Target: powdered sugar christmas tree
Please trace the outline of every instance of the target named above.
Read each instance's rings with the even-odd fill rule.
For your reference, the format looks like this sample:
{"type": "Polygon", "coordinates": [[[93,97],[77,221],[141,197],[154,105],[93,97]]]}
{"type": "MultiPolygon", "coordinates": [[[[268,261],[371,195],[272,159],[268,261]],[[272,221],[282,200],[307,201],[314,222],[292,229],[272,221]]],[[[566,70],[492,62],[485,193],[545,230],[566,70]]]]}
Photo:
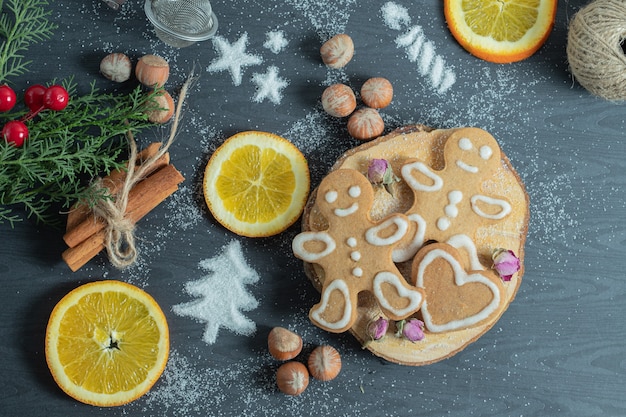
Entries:
{"type": "Polygon", "coordinates": [[[240,242],[234,240],[226,246],[220,255],[201,261],[198,266],[210,273],[198,280],[186,282],[184,289],[188,294],[199,298],[199,299],[173,306],[172,311],[179,315],[193,318],[206,324],[202,340],[208,344],[215,343],[220,328],[225,328],[237,334],[249,336],[256,332],[256,324],[251,320],[242,314],[242,311],[250,311],[258,307],[258,302],[246,289],[246,285],[255,284],[259,279],[259,274],[247,264],[243,255],[240,242]]]}

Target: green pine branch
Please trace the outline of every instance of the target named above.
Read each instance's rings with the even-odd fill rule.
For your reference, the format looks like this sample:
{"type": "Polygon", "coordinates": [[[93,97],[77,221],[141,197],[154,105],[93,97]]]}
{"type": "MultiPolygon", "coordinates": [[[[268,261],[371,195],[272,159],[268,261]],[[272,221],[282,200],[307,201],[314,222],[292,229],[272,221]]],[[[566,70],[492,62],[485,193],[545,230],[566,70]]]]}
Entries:
{"type": "Polygon", "coordinates": [[[123,158],[128,146],[126,135],[129,131],[135,135],[144,129],[155,125],[147,119],[146,112],[159,107],[153,97],[162,92],[161,88],[146,94],[139,85],[130,94],[112,94],[100,92],[92,82],[90,92],[79,96],[76,92],[76,84],[71,80],[64,83],[71,97],[68,106],[61,112],[45,110],[34,119],[27,122],[30,134],[23,147],[19,148],[0,140],[0,223],[7,222],[14,224],[19,217],[15,213],[22,208],[28,216],[44,223],[54,223],[58,221],[58,212],[50,209],[58,207],[69,209],[78,199],[92,205],[94,201],[107,196],[95,194],[88,186],[90,181],[113,170],[125,167],[123,158]]]}
{"type": "Polygon", "coordinates": [[[27,72],[27,67],[32,61],[25,58],[24,54],[30,45],[50,38],[56,28],[55,24],[49,21],[50,11],[45,8],[49,3],[45,0],[0,0],[0,37],[4,40],[0,46],[0,84],[6,83],[10,78],[22,75],[27,72]]]}

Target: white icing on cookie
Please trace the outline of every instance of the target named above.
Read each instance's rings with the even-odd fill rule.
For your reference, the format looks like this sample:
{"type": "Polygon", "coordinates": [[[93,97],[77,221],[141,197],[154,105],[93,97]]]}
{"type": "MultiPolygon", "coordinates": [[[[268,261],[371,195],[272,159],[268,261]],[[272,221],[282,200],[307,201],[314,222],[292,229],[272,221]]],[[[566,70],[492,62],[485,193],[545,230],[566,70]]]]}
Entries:
{"type": "Polygon", "coordinates": [[[444,209],[445,215],[452,218],[456,218],[458,215],[458,210],[457,205],[462,201],[463,195],[462,191],[455,190],[448,193],[448,199],[449,203],[444,209]]]}
{"type": "Polygon", "coordinates": [[[441,190],[443,186],[443,182],[442,178],[432,171],[430,169],[427,165],[421,162],[415,162],[402,166],[401,173],[403,178],[410,187],[415,190],[422,191],[432,192],[441,190]],[[434,182],[431,185],[422,183],[415,178],[411,174],[414,169],[429,178],[434,182]]]}
{"type": "Polygon", "coordinates": [[[325,194],[325,198],[326,202],[331,204],[335,202],[336,201],[338,197],[338,193],[335,191],[329,191],[325,194]]]}
{"type": "Polygon", "coordinates": [[[334,214],[339,217],[346,217],[350,215],[355,213],[358,209],[358,203],[354,202],[350,207],[346,208],[338,208],[334,209],[334,214]]]}
{"type": "Polygon", "coordinates": [[[480,155],[483,160],[487,160],[493,155],[493,151],[491,147],[486,145],[482,146],[479,151],[480,155]]]}
{"type": "Polygon", "coordinates": [[[401,278],[391,272],[383,271],[376,274],[373,283],[373,290],[376,297],[382,307],[395,315],[399,317],[405,317],[414,312],[418,309],[423,300],[421,292],[409,289],[402,285],[401,278]],[[400,297],[406,298],[410,301],[405,308],[401,309],[394,308],[385,297],[382,288],[382,284],[389,284],[394,287],[400,297]]]}
{"type": "Polygon", "coordinates": [[[392,260],[397,263],[406,261],[412,258],[423,245],[427,224],[423,217],[418,214],[414,213],[408,216],[409,221],[416,223],[416,230],[413,238],[409,244],[401,248],[394,249],[392,253],[392,260]]]}
{"type": "Polygon", "coordinates": [[[366,231],[365,236],[366,241],[372,245],[377,246],[387,246],[396,243],[406,235],[409,226],[407,221],[399,217],[391,217],[376,226],[370,228],[366,231]],[[379,235],[380,231],[388,228],[391,224],[395,224],[397,227],[396,231],[391,235],[385,238],[381,238],[379,235]]]}
{"type": "Polygon", "coordinates": [[[478,257],[477,250],[476,246],[472,239],[468,236],[463,234],[457,234],[449,238],[446,243],[458,249],[464,249],[467,253],[469,258],[470,264],[470,269],[475,271],[482,270],[486,269],[481,263],[478,257]]]}
{"type": "Polygon", "coordinates": [[[458,143],[460,149],[464,151],[468,151],[471,150],[473,146],[471,140],[468,138],[464,137],[460,139],[458,143]]]}
{"type": "Polygon", "coordinates": [[[453,270],[455,283],[458,287],[468,283],[477,282],[483,284],[489,288],[493,295],[491,302],[482,310],[476,314],[465,319],[455,320],[442,324],[437,324],[433,323],[431,314],[428,310],[428,301],[426,298],[422,305],[421,310],[425,325],[431,331],[436,333],[441,332],[457,330],[469,327],[487,318],[496,311],[500,303],[501,295],[498,286],[486,277],[478,273],[468,274],[454,257],[446,251],[441,249],[435,249],[427,253],[418,266],[416,286],[424,289],[424,274],[427,267],[434,261],[439,258],[443,258],[449,263],[453,270]]]}
{"type": "Polygon", "coordinates": [[[457,160],[456,163],[457,166],[462,169],[470,173],[474,173],[473,174],[480,172],[479,171],[478,167],[470,165],[460,160],[457,160]]]}
{"type": "Polygon", "coordinates": [[[356,238],[352,237],[351,237],[347,239],[347,245],[352,248],[356,247],[357,243],[357,242],[356,238]]]}
{"type": "Polygon", "coordinates": [[[321,299],[321,303],[317,309],[311,311],[311,318],[313,319],[323,327],[335,330],[340,330],[349,325],[351,319],[353,306],[352,305],[348,286],[344,280],[338,279],[334,279],[324,290],[321,299]],[[330,295],[335,290],[340,292],[344,299],[345,307],[342,317],[337,321],[332,323],[327,321],[322,318],[322,315],[328,306],[330,295]]]}
{"type": "Polygon", "coordinates": [[[494,220],[498,220],[502,219],[508,215],[512,211],[512,207],[507,201],[482,195],[475,195],[471,197],[471,206],[473,211],[478,215],[484,218],[494,220]],[[490,214],[483,212],[480,208],[478,204],[479,202],[500,207],[500,211],[494,214],[490,214]]]}
{"type": "Polygon", "coordinates": [[[361,258],[361,253],[358,251],[352,251],[350,255],[351,259],[356,262],[357,260],[358,262],[361,258]]]}
{"type": "Polygon", "coordinates": [[[314,262],[326,256],[335,250],[336,244],[333,238],[327,232],[307,232],[296,235],[292,242],[292,250],[299,258],[307,262],[314,262]],[[320,252],[310,252],[304,247],[306,243],[311,241],[318,241],[325,244],[325,249],[320,252]]]}
{"type": "Polygon", "coordinates": [[[352,270],[352,274],[356,277],[361,277],[363,275],[363,271],[362,268],[358,267],[357,267],[352,270]]]}
{"type": "Polygon", "coordinates": [[[357,185],[350,187],[348,193],[350,197],[354,198],[358,198],[361,194],[361,188],[357,185]]]}

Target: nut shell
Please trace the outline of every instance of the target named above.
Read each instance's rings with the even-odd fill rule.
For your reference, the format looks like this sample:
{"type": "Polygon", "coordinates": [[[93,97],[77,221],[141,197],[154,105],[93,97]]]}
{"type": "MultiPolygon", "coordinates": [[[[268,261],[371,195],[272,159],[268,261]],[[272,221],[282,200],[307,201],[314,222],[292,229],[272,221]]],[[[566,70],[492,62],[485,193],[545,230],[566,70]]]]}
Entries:
{"type": "Polygon", "coordinates": [[[289,330],[282,327],[274,327],[268,335],[268,349],[270,354],[277,360],[289,360],[294,358],[301,352],[303,345],[302,338],[297,334],[289,330]]]}
{"type": "Polygon", "coordinates": [[[165,84],[169,76],[169,64],[164,58],[154,55],[144,55],[137,63],[135,70],[135,74],[140,83],[148,87],[160,87],[165,84]]]}
{"type": "Polygon", "coordinates": [[[320,49],[320,53],[323,63],[331,68],[336,69],[346,66],[353,56],[354,52],[354,43],[350,36],[346,34],[339,34],[334,36],[324,43],[320,49]]]}
{"type": "Polygon", "coordinates": [[[277,385],[280,391],[288,395],[296,396],[301,394],[308,387],[309,381],[309,373],[307,368],[303,363],[292,361],[283,364],[277,369],[276,377],[277,385]]]}
{"type": "Polygon", "coordinates": [[[363,85],[361,89],[361,98],[366,106],[376,109],[387,107],[391,103],[393,96],[393,87],[390,81],[385,78],[379,77],[375,77],[367,80],[363,85]]]}
{"type": "Polygon", "coordinates": [[[344,117],[349,115],[356,109],[356,98],[354,93],[351,88],[344,84],[333,84],[325,89],[321,99],[324,110],[330,115],[334,117],[344,117]]]}
{"type": "Polygon", "coordinates": [[[361,140],[369,140],[381,135],[384,130],[384,122],[378,111],[374,108],[364,107],[354,112],[350,118],[349,118],[347,126],[349,134],[356,139],[361,140]]]}
{"type": "Polygon", "coordinates": [[[158,108],[147,112],[148,118],[150,122],[155,123],[161,124],[165,123],[171,119],[174,113],[175,107],[174,101],[171,95],[167,91],[163,90],[160,94],[154,96],[154,100],[156,103],[158,108]]]}
{"type": "Polygon", "coordinates": [[[315,348],[310,355],[307,363],[310,374],[316,379],[323,381],[328,381],[337,377],[341,370],[342,364],[340,354],[334,347],[327,345],[323,345],[315,348]]]}
{"type": "Polygon", "coordinates": [[[123,82],[129,80],[132,73],[132,63],[129,57],[122,53],[111,53],[103,58],[100,63],[100,73],[106,78],[115,82],[123,82]]]}

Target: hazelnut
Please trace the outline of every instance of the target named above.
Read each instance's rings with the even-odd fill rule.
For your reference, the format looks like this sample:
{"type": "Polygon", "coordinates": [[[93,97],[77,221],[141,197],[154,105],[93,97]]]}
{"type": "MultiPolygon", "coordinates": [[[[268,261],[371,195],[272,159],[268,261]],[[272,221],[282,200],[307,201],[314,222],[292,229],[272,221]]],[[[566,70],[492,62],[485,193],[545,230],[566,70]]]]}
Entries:
{"type": "Polygon", "coordinates": [[[350,115],[356,107],[356,98],[354,93],[351,88],[344,84],[333,84],[325,89],[321,99],[324,110],[333,117],[344,117],[350,115]]]}
{"type": "Polygon", "coordinates": [[[150,122],[155,123],[161,124],[165,123],[170,120],[174,113],[174,109],[175,107],[173,99],[167,91],[163,90],[163,91],[155,95],[152,104],[155,104],[156,108],[147,112],[148,118],[150,122]]]}
{"type": "Polygon", "coordinates": [[[111,53],[103,58],[100,64],[100,71],[104,77],[115,82],[122,82],[126,81],[130,78],[132,71],[132,63],[129,57],[122,53],[111,53]]]}
{"type": "Polygon", "coordinates": [[[324,43],[320,49],[320,52],[322,60],[328,67],[335,69],[341,68],[348,64],[348,62],[352,59],[354,52],[354,45],[350,36],[346,34],[339,34],[334,36],[324,43]]]}
{"type": "Polygon", "coordinates": [[[309,373],[307,368],[303,363],[292,361],[283,364],[277,369],[276,377],[277,385],[280,391],[286,394],[296,396],[301,394],[307,387],[309,383],[309,373]]]}
{"type": "Polygon", "coordinates": [[[361,89],[361,98],[366,106],[377,109],[383,108],[389,105],[393,96],[393,88],[391,83],[387,79],[380,77],[375,77],[367,80],[363,85],[361,89]]]}
{"type": "Polygon", "coordinates": [[[340,354],[334,347],[327,345],[323,345],[315,348],[310,355],[307,362],[310,375],[319,380],[324,381],[328,381],[337,377],[341,370],[342,364],[340,354]]]}
{"type": "Polygon", "coordinates": [[[349,134],[356,139],[363,140],[367,140],[372,139],[381,135],[384,129],[384,121],[377,110],[369,107],[364,107],[354,112],[350,118],[349,118],[347,126],[349,134]]]}
{"type": "Polygon", "coordinates": [[[270,332],[268,336],[268,346],[269,352],[276,360],[289,360],[294,358],[301,352],[303,345],[302,338],[297,334],[283,327],[274,327],[270,332]]]}
{"type": "Polygon", "coordinates": [[[164,58],[154,55],[145,55],[139,59],[135,69],[135,74],[140,83],[148,87],[160,87],[164,85],[169,76],[169,64],[164,58]]]}

